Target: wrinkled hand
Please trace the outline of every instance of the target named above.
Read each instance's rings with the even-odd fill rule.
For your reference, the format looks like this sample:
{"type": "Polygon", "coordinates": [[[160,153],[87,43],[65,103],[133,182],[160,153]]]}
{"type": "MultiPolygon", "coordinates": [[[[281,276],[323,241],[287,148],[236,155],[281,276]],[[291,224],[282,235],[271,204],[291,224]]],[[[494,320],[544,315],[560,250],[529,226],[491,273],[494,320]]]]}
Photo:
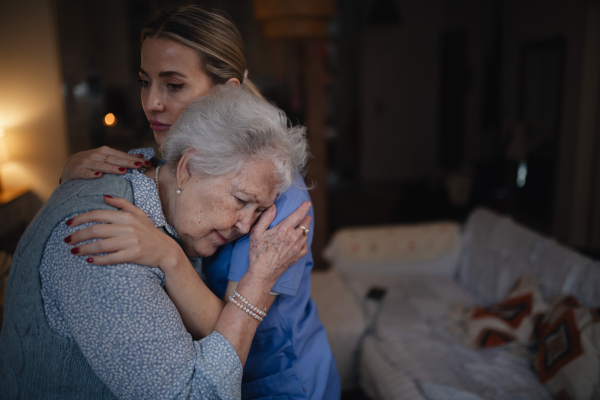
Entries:
{"type": "Polygon", "coordinates": [[[74,254],[87,257],[88,262],[97,265],[106,265],[122,263],[132,263],[159,268],[164,271],[177,263],[177,258],[185,255],[176,241],[156,227],[143,211],[126,200],[104,196],[106,203],[123,211],[95,210],[77,215],[69,226],[73,227],[90,222],[97,222],[101,223],[81,229],[64,240],[78,249],[74,254]],[[102,239],[97,241],[79,246],[77,244],[92,239],[102,239]],[[109,253],[101,256],[95,254],[109,253]]]}
{"type": "Polygon", "coordinates": [[[142,166],[146,167],[150,166],[150,162],[143,159],[141,155],[133,155],[116,150],[106,146],[73,154],[67,160],[63,168],[61,176],[61,182],[78,179],[93,179],[101,177],[103,173],[118,174],[120,175],[125,174],[127,169],[136,169],[142,166]],[[105,163],[104,158],[107,157],[105,163]]]}
{"type": "Polygon", "coordinates": [[[277,279],[292,265],[309,252],[307,242],[308,236],[300,226],[310,228],[311,217],[306,215],[311,207],[311,202],[304,202],[300,207],[275,227],[267,229],[270,223],[274,220],[276,213],[276,207],[272,206],[262,214],[259,220],[250,233],[250,244],[249,257],[250,263],[248,272],[274,284],[277,279]]]}

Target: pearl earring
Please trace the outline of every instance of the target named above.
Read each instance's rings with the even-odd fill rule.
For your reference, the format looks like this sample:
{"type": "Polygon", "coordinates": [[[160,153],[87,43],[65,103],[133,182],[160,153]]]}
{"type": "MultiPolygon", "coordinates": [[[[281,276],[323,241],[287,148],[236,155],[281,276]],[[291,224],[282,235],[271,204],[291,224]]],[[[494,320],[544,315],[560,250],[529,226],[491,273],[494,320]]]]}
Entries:
{"type": "Polygon", "coordinates": [[[182,190],[180,189],[179,188],[176,192],[177,195],[181,195],[182,194],[182,190]]]}

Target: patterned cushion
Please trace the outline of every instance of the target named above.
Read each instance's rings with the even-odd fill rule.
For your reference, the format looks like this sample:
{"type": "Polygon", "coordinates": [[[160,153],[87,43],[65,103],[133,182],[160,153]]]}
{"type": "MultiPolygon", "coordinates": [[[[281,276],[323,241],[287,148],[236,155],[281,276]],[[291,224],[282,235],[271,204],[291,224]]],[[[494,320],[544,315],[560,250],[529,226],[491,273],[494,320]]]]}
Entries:
{"type": "Polygon", "coordinates": [[[545,384],[557,399],[567,399],[571,400],[586,399],[600,399],[600,308],[588,309],[581,307],[574,297],[561,297],[554,301],[551,307],[539,325],[540,342],[539,349],[533,361],[534,367],[538,373],[541,382],[545,384]]]}
{"type": "Polygon", "coordinates": [[[524,345],[529,345],[533,340],[533,334],[536,324],[542,317],[548,306],[542,296],[536,279],[529,275],[525,275],[518,280],[505,301],[486,307],[476,307],[467,311],[463,329],[463,342],[470,347],[479,348],[486,348],[499,346],[514,342],[524,345]]]}

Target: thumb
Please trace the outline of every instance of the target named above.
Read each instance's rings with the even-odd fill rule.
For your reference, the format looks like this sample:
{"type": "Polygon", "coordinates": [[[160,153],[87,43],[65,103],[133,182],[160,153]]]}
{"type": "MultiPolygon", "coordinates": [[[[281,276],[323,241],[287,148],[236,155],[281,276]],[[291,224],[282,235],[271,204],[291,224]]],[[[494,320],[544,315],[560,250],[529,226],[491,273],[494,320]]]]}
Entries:
{"type": "Polygon", "coordinates": [[[140,209],[128,201],[124,199],[120,198],[114,198],[105,194],[104,199],[106,203],[123,211],[136,215],[141,214],[146,214],[140,209]]]}
{"type": "Polygon", "coordinates": [[[277,213],[276,211],[276,207],[277,206],[273,205],[263,212],[253,229],[254,233],[261,235],[267,230],[269,226],[275,218],[277,213]]]}

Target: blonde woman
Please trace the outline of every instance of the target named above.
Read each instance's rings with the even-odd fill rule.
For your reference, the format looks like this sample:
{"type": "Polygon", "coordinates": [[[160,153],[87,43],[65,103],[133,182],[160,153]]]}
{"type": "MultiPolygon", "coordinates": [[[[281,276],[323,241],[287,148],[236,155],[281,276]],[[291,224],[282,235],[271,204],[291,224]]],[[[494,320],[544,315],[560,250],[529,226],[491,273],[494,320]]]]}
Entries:
{"type": "MultiPolygon", "coordinates": [[[[142,105],[158,144],[162,144],[180,115],[193,100],[209,93],[214,86],[224,84],[241,85],[260,95],[248,78],[243,44],[240,34],[225,14],[195,6],[164,9],[148,22],[142,33],[142,42],[140,76],[142,105]]],[[[336,365],[314,302],[310,297],[310,274],[313,264],[311,251],[288,269],[275,283],[268,302],[268,315],[259,325],[244,368],[242,398],[247,399],[266,397],[297,399],[338,399],[340,395],[340,383],[336,365]]],[[[181,287],[170,292],[179,294],[180,302],[175,302],[186,323],[185,315],[202,312],[206,321],[216,321],[221,310],[248,269],[250,238],[246,235],[235,242],[222,246],[213,257],[203,259],[206,284],[220,300],[209,314],[194,301],[194,289],[183,280],[181,287]]],[[[137,262],[136,254],[156,254],[157,259],[165,257],[167,253],[160,253],[160,244],[148,244],[152,249],[146,249],[144,237],[152,234],[137,226],[133,229],[131,220],[117,211],[99,221],[111,224],[100,236],[82,229],[82,237],[103,239],[99,243],[116,238],[107,259],[95,257],[93,263],[137,262]]],[[[144,167],[145,160],[104,147],[71,156],[65,166],[61,180],[97,178],[106,173],[123,174],[128,170],[144,167]]],[[[304,202],[310,200],[301,177],[296,173],[295,183],[276,200],[277,215],[271,226],[282,221],[304,202]]],[[[108,200],[110,204],[141,217],[141,211],[122,200],[108,200]]],[[[99,249],[80,247],[79,256],[88,257],[99,249]]],[[[305,228],[310,249],[313,233],[312,224],[305,228]]],[[[245,207],[251,199],[241,196],[237,199],[241,207],[245,207]]]]}

